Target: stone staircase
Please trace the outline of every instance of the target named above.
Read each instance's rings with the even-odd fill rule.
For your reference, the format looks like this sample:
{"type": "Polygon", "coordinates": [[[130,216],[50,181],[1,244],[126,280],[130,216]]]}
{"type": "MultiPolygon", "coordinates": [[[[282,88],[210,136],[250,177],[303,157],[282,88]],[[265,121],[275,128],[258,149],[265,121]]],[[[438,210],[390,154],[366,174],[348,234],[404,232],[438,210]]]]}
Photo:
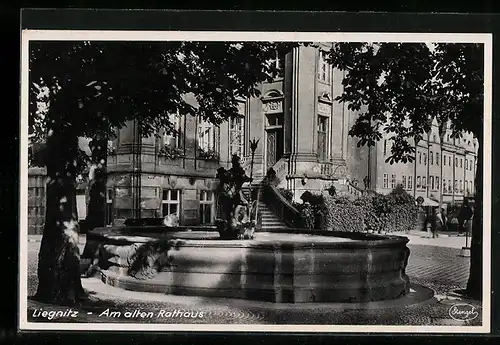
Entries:
{"type": "Polygon", "coordinates": [[[270,208],[262,202],[260,202],[259,205],[259,209],[262,215],[262,231],[266,231],[276,229],[281,229],[289,227],[270,209],[270,208]]]}
{"type": "MultiPolygon", "coordinates": [[[[259,210],[262,216],[262,229],[259,231],[269,231],[269,230],[286,228],[288,227],[261,199],[259,202],[259,210]]],[[[249,200],[249,183],[248,185],[243,186],[242,190],[245,197],[249,200]]],[[[252,185],[252,190],[258,190],[258,188],[262,188],[262,184],[259,182],[252,185]]]]}

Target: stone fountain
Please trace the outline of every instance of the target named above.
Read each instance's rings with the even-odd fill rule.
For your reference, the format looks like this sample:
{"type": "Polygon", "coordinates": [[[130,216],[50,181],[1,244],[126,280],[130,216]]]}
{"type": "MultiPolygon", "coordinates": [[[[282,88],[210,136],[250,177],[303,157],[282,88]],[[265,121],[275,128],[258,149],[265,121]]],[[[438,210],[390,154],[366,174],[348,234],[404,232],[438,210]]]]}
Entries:
{"type": "Polygon", "coordinates": [[[405,296],[409,291],[410,283],[405,271],[409,256],[408,241],[406,237],[357,233],[288,228],[270,232],[258,232],[254,239],[258,201],[248,202],[241,193],[242,183],[251,181],[251,177],[247,177],[239,164],[239,158],[233,158],[232,169],[219,168],[217,176],[220,182],[219,192],[221,209],[221,218],[214,227],[200,227],[132,226],[94,229],[88,233],[82,268],[85,275],[100,274],[104,283],[130,290],[196,296],[236,298],[282,303],[331,302],[366,302],[395,299],[405,296]]]}

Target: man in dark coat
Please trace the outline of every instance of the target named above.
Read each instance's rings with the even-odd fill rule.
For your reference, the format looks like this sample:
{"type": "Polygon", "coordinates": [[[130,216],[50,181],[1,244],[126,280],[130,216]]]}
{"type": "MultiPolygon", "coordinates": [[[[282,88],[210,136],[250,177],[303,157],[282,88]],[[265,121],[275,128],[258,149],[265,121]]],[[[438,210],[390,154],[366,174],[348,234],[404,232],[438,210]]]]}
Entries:
{"type": "Polygon", "coordinates": [[[467,221],[468,221],[472,218],[473,214],[472,208],[471,207],[467,199],[465,199],[461,209],[460,210],[458,217],[459,227],[459,233],[467,232],[466,231],[466,227],[467,221]]]}

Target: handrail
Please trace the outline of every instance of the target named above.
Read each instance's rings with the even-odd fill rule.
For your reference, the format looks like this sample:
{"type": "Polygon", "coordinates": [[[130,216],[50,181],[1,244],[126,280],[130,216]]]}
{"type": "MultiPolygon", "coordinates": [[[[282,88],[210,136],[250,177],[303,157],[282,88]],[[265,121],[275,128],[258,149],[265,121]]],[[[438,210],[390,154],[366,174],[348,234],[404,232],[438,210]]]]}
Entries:
{"type": "Polygon", "coordinates": [[[287,165],[287,160],[283,158],[282,157],[279,161],[274,164],[273,169],[274,171],[275,169],[276,177],[279,181],[280,180],[285,177],[285,176],[287,173],[286,169],[287,165]]]}
{"type": "Polygon", "coordinates": [[[270,184],[263,185],[264,191],[264,199],[267,206],[273,209],[276,214],[286,224],[290,227],[294,228],[298,228],[302,226],[302,222],[300,216],[300,212],[283,197],[276,187],[270,184]]]}
{"type": "Polygon", "coordinates": [[[356,194],[354,195],[360,196],[364,194],[364,191],[360,188],[354,185],[349,181],[347,184],[349,192],[351,192],[351,194],[356,194]],[[352,192],[353,190],[354,192],[354,193],[352,192]]]}

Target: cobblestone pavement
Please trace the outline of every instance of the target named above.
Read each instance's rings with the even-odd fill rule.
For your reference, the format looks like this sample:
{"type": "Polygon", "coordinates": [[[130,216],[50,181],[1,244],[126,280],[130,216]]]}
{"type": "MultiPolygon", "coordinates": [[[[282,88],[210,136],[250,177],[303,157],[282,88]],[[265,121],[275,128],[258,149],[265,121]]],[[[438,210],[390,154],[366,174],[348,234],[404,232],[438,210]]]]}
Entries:
{"type": "MultiPolygon", "coordinates": [[[[453,295],[453,290],[464,287],[468,276],[469,258],[460,257],[460,247],[453,243],[446,247],[444,238],[437,241],[422,238],[418,235],[408,235],[411,254],[407,269],[411,282],[433,289],[436,293],[435,297],[422,303],[386,308],[375,308],[368,306],[362,309],[353,309],[323,304],[312,307],[303,307],[295,305],[278,306],[271,303],[226,299],[164,295],[127,291],[104,285],[97,278],[83,279],[84,286],[91,294],[90,299],[79,307],[79,318],[67,320],[61,319],[53,321],[86,322],[180,323],[227,324],[322,324],[347,325],[481,325],[481,306],[479,302],[462,300],[459,296],[453,295]],[[479,317],[467,323],[450,319],[449,312],[451,306],[458,303],[467,303],[475,306],[480,313],[479,317]],[[139,310],[153,313],[153,317],[142,318],[136,317],[124,317],[125,311],[139,310]],[[198,317],[164,317],[159,314],[161,310],[182,313],[188,312],[198,317]],[[118,318],[97,317],[108,308],[113,311],[120,311],[122,315],[118,318]],[[199,317],[202,312],[204,317],[199,317]]],[[[36,273],[36,265],[39,243],[35,238],[28,246],[28,296],[34,295],[36,289],[37,280],[36,273]]],[[[28,304],[29,316],[38,308],[49,310],[54,306],[40,304],[30,300],[28,304]]],[[[43,321],[31,318],[30,321],[43,321]]]]}

